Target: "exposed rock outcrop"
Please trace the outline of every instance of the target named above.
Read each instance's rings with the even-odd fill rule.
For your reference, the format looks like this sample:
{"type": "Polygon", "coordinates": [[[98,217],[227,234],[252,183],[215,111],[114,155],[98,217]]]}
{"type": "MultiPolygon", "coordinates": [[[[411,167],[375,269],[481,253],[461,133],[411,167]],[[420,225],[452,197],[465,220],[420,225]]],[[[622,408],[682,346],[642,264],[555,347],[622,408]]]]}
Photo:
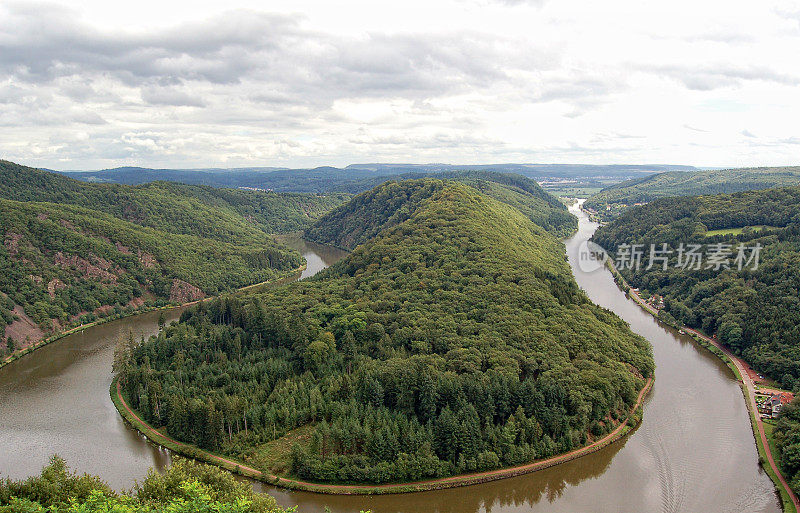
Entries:
{"type": "Polygon", "coordinates": [[[192,302],[206,297],[202,290],[180,279],[174,279],[170,292],[170,300],[181,303],[192,302]]]}

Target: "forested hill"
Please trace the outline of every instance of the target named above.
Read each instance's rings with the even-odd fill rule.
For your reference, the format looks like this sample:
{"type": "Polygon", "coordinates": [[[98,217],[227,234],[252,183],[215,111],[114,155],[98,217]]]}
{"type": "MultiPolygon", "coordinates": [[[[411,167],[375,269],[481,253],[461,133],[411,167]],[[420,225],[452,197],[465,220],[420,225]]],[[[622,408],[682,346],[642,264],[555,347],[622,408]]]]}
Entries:
{"type": "Polygon", "coordinates": [[[272,233],[299,230],[348,197],[344,195],[279,194],[219,189],[160,182],[138,187],[109,184],[91,184],[0,160],[0,315],[0,349],[4,354],[8,346],[19,348],[61,328],[136,309],[146,303],[184,302],[274,278],[297,268],[303,262],[299,254],[274,242],[272,233]]]}
{"type": "Polygon", "coordinates": [[[587,200],[585,206],[601,213],[607,213],[612,218],[636,203],[646,203],[662,197],[726,194],[750,190],[759,190],[800,184],[800,167],[776,167],[774,168],[753,168],[684,172],[677,171],[661,173],[642,178],[627,181],[608,187],[587,200]]]}
{"type": "MultiPolygon", "coordinates": [[[[665,314],[675,318],[682,323],[715,335],[757,369],[790,389],[800,390],[800,243],[800,186],[724,195],[660,199],[626,212],[613,222],[597,231],[593,240],[608,250],[613,250],[622,244],[644,244],[645,251],[639,271],[621,270],[623,276],[646,297],[656,294],[665,296],[665,314]],[[677,249],[681,243],[702,245],[700,252],[705,259],[714,244],[728,245],[727,271],[703,259],[700,270],[677,268],[677,249]],[[735,261],[740,243],[750,247],[761,244],[759,267],[753,271],[752,264],[739,270],[735,261]],[[666,271],[660,262],[647,270],[650,244],[666,244],[673,250],[666,271]]],[[[745,255],[748,259],[753,253],[749,251],[745,255]]]]}
{"type": "MultiPolygon", "coordinates": [[[[417,180],[403,182],[391,181],[359,195],[352,200],[327,214],[305,231],[305,237],[311,240],[350,249],[370,239],[382,230],[406,220],[418,207],[420,203],[445,186],[440,180],[417,180]]],[[[519,175],[480,171],[441,173],[435,176],[465,183],[491,197],[514,207],[540,226],[560,237],[569,236],[577,227],[577,221],[560,201],[543,191],[534,181],[519,175]]]]}
{"type": "Polygon", "coordinates": [[[626,415],[654,366],[649,344],[612,313],[591,303],[572,278],[561,242],[518,211],[463,184],[433,180],[388,183],[355,200],[362,215],[384,226],[343,260],[313,278],[247,297],[224,297],[186,311],[179,322],[143,344],[118,355],[117,364],[128,400],[153,424],[166,426],[169,435],[244,461],[257,468],[319,481],[376,483],[413,480],[518,464],[575,448],[612,430],[626,415]],[[404,214],[388,223],[383,211],[387,204],[404,214]]]}
{"type": "Polygon", "coordinates": [[[314,194],[280,193],[192,186],[171,182],[156,182],[140,186],[85,183],[57,174],[0,160],[0,198],[22,201],[34,201],[76,205],[101,211],[134,223],[170,232],[202,236],[229,242],[235,242],[254,237],[303,229],[324,213],[347,200],[350,196],[343,194],[318,195],[314,194]]]}

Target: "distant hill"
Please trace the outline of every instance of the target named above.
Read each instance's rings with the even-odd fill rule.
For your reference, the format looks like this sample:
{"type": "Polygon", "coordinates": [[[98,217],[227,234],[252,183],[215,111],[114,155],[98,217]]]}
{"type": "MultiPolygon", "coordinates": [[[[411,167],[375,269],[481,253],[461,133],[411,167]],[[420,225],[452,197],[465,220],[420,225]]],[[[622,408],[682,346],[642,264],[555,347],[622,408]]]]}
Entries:
{"type": "Polygon", "coordinates": [[[667,172],[626,181],[606,188],[586,201],[585,206],[604,214],[607,218],[612,218],[636,203],[646,203],[662,197],[706,195],[711,194],[726,194],[749,190],[756,190],[800,184],[800,167],[775,167],[765,168],[723,169],[691,172],[667,172]]]}
{"type": "Polygon", "coordinates": [[[137,186],[85,183],[57,174],[0,160],[0,305],[0,338],[13,337],[21,345],[29,335],[33,341],[60,328],[152,304],[189,301],[280,276],[301,265],[301,255],[273,241],[273,233],[302,230],[322,214],[346,200],[348,195],[287,194],[223,189],[163,182],[137,186]]]}
{"type": "MultiPolygon", "coordinates": [[[[393,181],[359,195],[351,201],[332,211],[305,231],[305,236],[312,240],[350,249],[368,240],[384,229],[404,221],[429,197],[444,186],[443,180],[452,180],[462,182],[495,199],[514,207],[535,223],[559,237],[565,237],[577,228],[576,218],[570,214],[562,203],[545,192],[532,180],[520,175],[481,171],[466,171],[462,172],[444,172],[433,175],[437,180],[413,180],[393,181]]],[[[430,175],[412,174],[403,176],[422,177],[430,175]]]]}
{"type": "Polygon", "coordinates": [[[560,164],[497,164],[475,165],[431,164],[377,164],[354,164],[344,168],[322,167],[311,169],[266,168],[200,169],[152,169],[127,167],[96,171],[71,171],[62,173],[78,180],[100,183],[120,183],[136,185],[157,181],[170,181],[215,187],[271,189],[275,191],[319,193],[330,192],[344,192],[354,194],[368,190],[391,178],[410,178],[436,173],[460,171],[490,171],[521,174],[535,180],[579,178],[595,180],[602,178],[613,183],[642,175],[674,170],[689,171],[695,169],[689,166],[665,165],[602,165],[560,164]]]}
{"type": "Polygon", "coordinates": [[[326,195],[309,194],[269,193],[263,191],[229,190],[203,186],[194,186],[171,182],[154,182],[135,187],[111,183],[103,184],[81,182],[60,174],[40,170],[0,160],[0,197],[20,201],[41,201],[82,206],[99,210],[132,222],[177,233],[200,235],[227,241],[236,241],[245,238],[302,229],[323,213],[347,200],[349,196],[340,194],[326,195]]]}

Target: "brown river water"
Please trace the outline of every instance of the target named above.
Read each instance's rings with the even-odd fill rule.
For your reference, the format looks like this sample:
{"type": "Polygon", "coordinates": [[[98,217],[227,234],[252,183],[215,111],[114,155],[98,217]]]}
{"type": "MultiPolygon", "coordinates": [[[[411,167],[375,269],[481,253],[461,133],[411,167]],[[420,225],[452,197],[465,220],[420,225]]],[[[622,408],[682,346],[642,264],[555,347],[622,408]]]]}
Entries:
{"type": "MultiPolygon", "coordinates": [[[[577,248],[598,227],[573,206],[580,220],[578,233],[566,241],[567,256],[578,283],[594,302],[615,312],[653,344],[656,366],[656,383],[645,404],[643,424],[626,438],[593,454],[532,474],[464,488],[399,495],[371,496],[334,496],[281,490],[256,482],[256,488],[274,495],[282,506],[297,506],[300,513],[322,513],[328,506],[333,513],[348,513],[371,509],[374,513],[425,512],[437,513],[518,512],[676,512],[699,513],[724,512],[780,512],[779,503],[771,481],[758,465],[757,453],[742,393],[730,370],[720,361],[673,330],[659,324],[620,292],[607,271],[581,272],[576,261],[577,248]]],[[[157,332],[158,311],[101,325],[70,336],[0,369],[0,477],[20,478],[38,473],[53,453],[61,454],[75,470],[99,475],[117,489],[127,489],[151,467],[162,468],[170,462],[170,453],[150,444],[122,421],[109,398],[113,349],[118,340],[132,332],[136,338],[157,332]]],[[[290,241],[308,260],[308,268],[301,277],[310,276],[341,258],[345,252],[295,239],[290,241]]],[[[169,311],[168,322],[179,316],[179,310],[169,311]]]]}

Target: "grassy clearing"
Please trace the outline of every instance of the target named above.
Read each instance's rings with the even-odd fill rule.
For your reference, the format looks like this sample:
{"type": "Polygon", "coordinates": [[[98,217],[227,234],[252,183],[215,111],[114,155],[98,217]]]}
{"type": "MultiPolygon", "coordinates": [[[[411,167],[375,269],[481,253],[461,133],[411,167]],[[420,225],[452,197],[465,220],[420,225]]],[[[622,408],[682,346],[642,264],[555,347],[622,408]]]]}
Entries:
{"type": "Polygon", "coordinates": [[[780,229],[780,227],[771,226],[767,225],[755,225],[751,226],[734,228],[728,228],[722,229],[710,230],[706,232],[705,236],[708,237],[719,235],[738,235],[744,232],[745,229],[750,229],[754,231],[762,231],[768,229],[780,229]]]}
{"type": "Polygon", "coordinates": [[[253,448],[245,454],[243,459],[251,466],[278,475],[286,476],[289,472],[291,464],[291,454],[292,446],[297,443],[303,446],[308,445],[311,440],[311,436],[314,430],[314,424],[308,424],[289,432],[283,436],[277,439],[253,448]]]}

